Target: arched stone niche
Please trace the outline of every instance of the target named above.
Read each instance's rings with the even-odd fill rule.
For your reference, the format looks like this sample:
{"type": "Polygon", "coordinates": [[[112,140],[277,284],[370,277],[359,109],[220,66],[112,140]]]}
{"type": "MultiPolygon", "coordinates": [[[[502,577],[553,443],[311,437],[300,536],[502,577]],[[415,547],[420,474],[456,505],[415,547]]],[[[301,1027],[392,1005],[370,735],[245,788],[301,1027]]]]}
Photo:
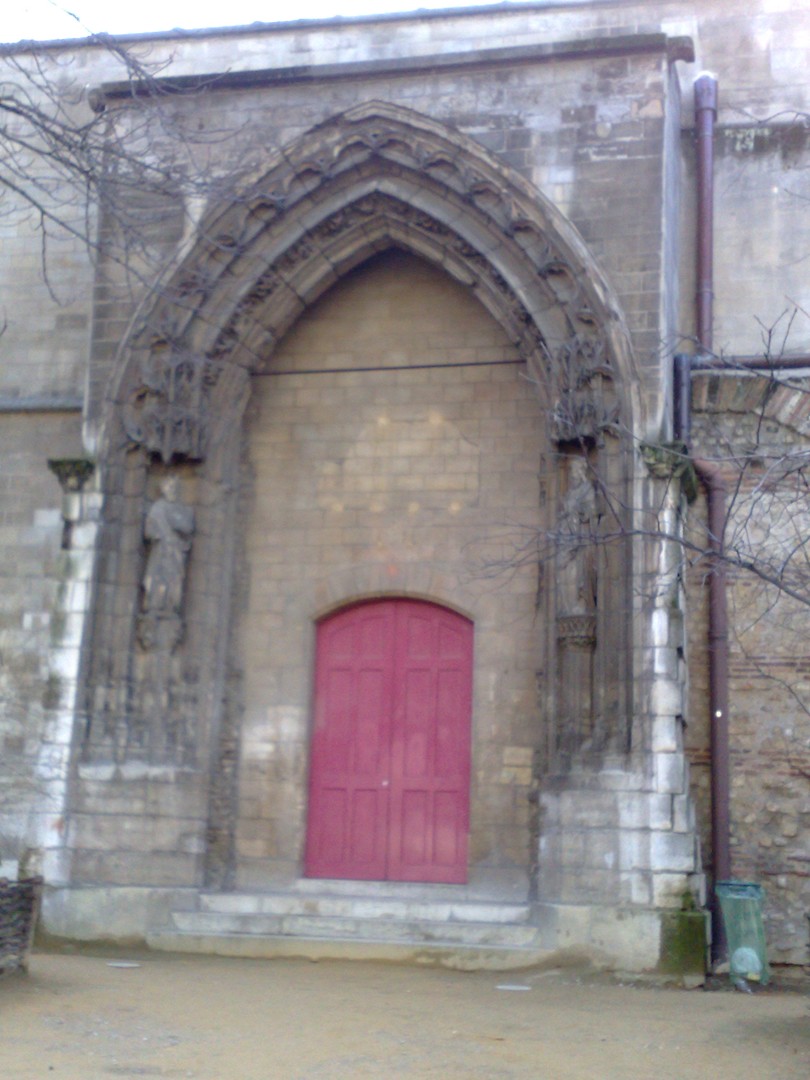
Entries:
{"type": "Polygon", "coordinates": [[[564,656],[587,674],[591,690],[586,703],[566,701],[568,680],[543,671],[552,752],[629,747],[631,551],[626,520],[630,436],[639,424],[636,379],[627,331],[611,293],[577,232],[542,195],[468,138],[419,114],[385,104],[369,103],[337,116],[273,156],[265,172],[244,182],[237,197],[205,216],[194,245],[136,316],[107,396],[100,456],[105,509],[85,691],[84,761],[187,769],[212,781],[200,787],[197,811],[206,820],[207,879],[222,882],[228,862],[239,707],[238,667],[230,650],[242,419],[255,373],[261,372],[296,319],[342,276],[376,253],[396,246],[429,261],[469,289],[499,323],[522,357],[547,423],[549,460],[558,461],[547,490],[548,534],[538,540],[538,556],[546,565],[539,603],[545,608],[550,664],[556,671],[564,656]],[[169,477],[182,526],[167,529],[183,579],[160,631],[150,633],[148,574],[157,541],[146,526],[169,477]],[[554,583],[560,578],[553,553],[562,543],[588,562],[594,590],[587,611],[568,610],[554,583]],[[587,529],[570,528],[575,485],[589,484],[587,529]]]}

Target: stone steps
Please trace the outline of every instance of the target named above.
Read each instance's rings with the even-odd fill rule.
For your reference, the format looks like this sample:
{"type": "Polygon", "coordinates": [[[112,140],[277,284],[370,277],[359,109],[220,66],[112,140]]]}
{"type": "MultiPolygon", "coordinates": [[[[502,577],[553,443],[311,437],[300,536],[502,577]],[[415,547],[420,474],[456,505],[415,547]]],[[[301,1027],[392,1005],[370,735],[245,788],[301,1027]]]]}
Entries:
{"type": "Polygon", "coordinates": [[[530,916],[529,904],[474,901],[406,899],[388,896],[316,894],[294,894],[277,892],[264,894],[226,893],[202,893],[199,900],[200,912],[234,915],[318,916],[330,918],[345,918],[480,922],[485,923],[526,923],[530,916]]]}
{"type": "Polygon", "coordinates": [[[246,934],[296,936],[314,938],[336,938],[341,940],[370,939],[379,941],[440,942],[451,944],[479,944],[522,947],[533,943],[536,929],[526,924],[486,923],[481,922],[420,919],[394,920],[390,919],[337,916],[303,915],[230,914],[219,912],[176,912],[173,916],[174,927],[183,933],[202,934],[246,934]]]}
{"type": "Polygon", "coordinates": [[[376,959],[439,964],[460,968],[489,968],[499,971],[539,964],[548,954],[537,946],[538,932],[531,922],[529,904],[458,898],[458,893],[421,885],[410,889],[378,883],[339,883],[353,888],[325,889],[322,882],[320,892],[310,886],[272,893],[201,893],[195,910],[172,912],[171,925],[146,936],[150,947],[162,950],[236,956],[376,959]]]}
{"type": "Polygon", "coordinates": [[[162,951],[260,959],[358,960],[407,963],[464,970],[512,971],[555,962],[557,954],[547,949],[535,947],[469,945],[441,942],[390,942],[358,939],[310,938],[276,935],[251,935],[247,934],[213,935],[182,933],[178,931],[160,931],[147,934],[146,941],[150,948],[162,951]]]}

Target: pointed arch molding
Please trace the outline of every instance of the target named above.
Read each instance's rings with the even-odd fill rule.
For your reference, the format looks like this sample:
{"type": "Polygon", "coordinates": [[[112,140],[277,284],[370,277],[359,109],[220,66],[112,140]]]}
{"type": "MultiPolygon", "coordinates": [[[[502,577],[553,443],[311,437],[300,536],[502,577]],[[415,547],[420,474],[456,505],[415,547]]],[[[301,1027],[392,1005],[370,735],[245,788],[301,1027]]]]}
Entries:
{"type": "MultiPolygon", "coordinates": [[[[472,291],[508,333],[534,376],[551,441],[574,453],[588,452],[603,491],[627,484],[628,441],[621,436],[638,424],[636,380],[626,327],[604,279],[573,226],[540,194],[470,139],[422,115],[374,102],[334,117],[273,156],[268,168],[203,218],[194,243],[138,312],[108,389],[100,461],[105,502],[85,671],[81,753],[86,761],[187,765],[199,803],[206,881],[224,883],[232,864],[236,750],[240,727],[240,665],[232,612],[246,586],[238,555],[241,422],[252,380],[301,313],[342,276],[378,251],[398,245],[436,264],[472,291]],[[184,582],[170,613],[149,611],[146,514],[159,500],[166,469],[173,473],[174,497],[194,512],[164,510],[168,520],[187,521],[172,539],[185,562],[184,582]]],[[[623,731],[630,681],[630,551],[622,548],[602,557],[595,669],[602,697],[594,708],[611,731],[623,731]]]]}
{"type": "Polygon", "coordinates": [[[499,322],[529,365],[544,404],[553,410],[559,440],[596,436],[615,425],[632,428],[634,377],[629,338],[616,301],[576,229],[539,192],[468,137],[426,117],[400,107],[375,102],[356,107],[325,122],[273,157],[265,173],[242,184],[235,198],[203,220],[196,245],[140,313],[125,345],[109,404],[120,414],[128,437],[165,457],[204,458],[208,440],[215,442],[218,423],[234,423],[233,408],[227,404],[247,375],[265,365],[291,325],[325,290],[376,251],[398,245],[438,265],[473,292],[499,322]],[[166,405],[160,393],[180,364],[194,388],[190,396],[199,415],[189,418],[176,446],[164,427],[178,418],[159,418],[160,435],[151,430],[166,405]]]}

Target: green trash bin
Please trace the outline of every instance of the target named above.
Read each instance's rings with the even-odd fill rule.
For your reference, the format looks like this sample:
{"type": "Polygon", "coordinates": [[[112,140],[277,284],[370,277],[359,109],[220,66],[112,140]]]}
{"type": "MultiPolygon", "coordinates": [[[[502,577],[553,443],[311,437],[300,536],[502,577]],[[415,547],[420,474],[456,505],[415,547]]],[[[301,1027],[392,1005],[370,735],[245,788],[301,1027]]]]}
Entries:
{"type": "Polygon", "coordinates": [[[720,881],[716,885],[716,895],[719,900],[728,948],[731,980],[743,979],[765,985],[770,981],[770,969],[768,963],[762,912],[765,891],[758,883],[733,881],[720,881]]]}

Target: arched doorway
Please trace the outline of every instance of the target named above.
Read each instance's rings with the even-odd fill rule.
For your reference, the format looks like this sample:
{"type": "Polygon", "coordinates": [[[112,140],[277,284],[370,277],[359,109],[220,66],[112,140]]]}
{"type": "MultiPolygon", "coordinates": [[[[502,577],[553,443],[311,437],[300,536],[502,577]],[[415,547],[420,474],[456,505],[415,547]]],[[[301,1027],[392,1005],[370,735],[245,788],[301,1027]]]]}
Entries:
{"type": "MultiPolygon", "coordinates": [[[[510,519],[516,508],[503,481],[518,468],[497,468],[497,454],[508,454],[519,468],[548,474],[532,490],[532,507],[551,537],[568,493],[558,462],[572,455],[587,456],[597,493],[610,492],[615,507],[628,506],[636,380],[628,336],[615,301],[580,238],[549,202],[470,139],[430,119],[387,104],[368,103],[315,128],[270,165],[268,172],[228,206],[211,208],[197,243],[159,296],[138,314],[113,377],[99,445],[105,506],[90,650],[82,692],[88,716],[81,753],[89,762],[134,761],[138,767],[182,765],[200,859],[188,858],[181,883],[229,884],[287,880],[300,870],[304,793],[307,664],[303,648],[293,649],[274,675],[262,657],[261,677],[279,679],[278,703],[251,710],[250,664],[238,628],[248,596],[269,589],[267,578],[248,589],[249,563],[243,560],[240,505],[252,480],[240,474],[251,409],[263,395],[281,399],[289,369],[278,362],[298,326],[318,301],[371,259],[397,250],[434,265],[494,319],[515,355],[495,369],[513,382],[517,359],[530,378],[521,377],[541,439],[523,447],[515,438],[514,421],[483,416],[475,438],[465,436],[467,387],[447,387],[456,414],[434,415],[430,400],[414,422],[435,426],[443,438],[458,427],[461,453],[450,451],[422,486],[431,501],[477,459],[492,485],[492,514],[470,496],[470,528],[510,519]],[[155,646],[140,630],[145,517],[165,475],[178,477],[181,501],[195,512],[179,633],[171,648],[155,646]],[[148,726],[143,705],[157,700],[171,721],[172,739],[154,750],[139,735],[148,726]],[[262,708],[279,733],[277,741],[266,736],[262,708]]],[[[527,865],[527,807],[516,804],[511,784],[530,784],[538,726],[504,720],[504,700],[527,717],[536,705],[536,678],[514,697],[499,682],[504,650],[528,670],[533,650],[544,648],[548,661],[530,670],[551,672],[573,614],[557,606],[553,580],[530,590],[539,632],[500,638],[486,612],[476,610],[478,667],[491,666],[498,725],[477,750],[476,774],[497,814],[485,817],[477,807],[470,865],[501,870],[527,865]]],[[[623,521],[596,515],[617,536],[597,568],[599,602],[587,617],[594,719],[624,747],[628,726],[632,555],[623,521]]],[[[309,613],[346,596],[377,595],[390,589],[456,600],[457,549],[427,563],[416,548],[407,559],[389,559],[382,529],[374,558],[383,576],[369,584],[356,579],[368,565],[368,553],[355,550],[344,499],[317,511],[341,513],[340,566],[326,566],[304,615],[292,621],[279,593],[269,600],[267,631],[285,645],[307,633],[309,613]],[[426,570],[423,586],[411,565],[426,570]]],[[[293,553],[307,546],[309,533],[293,536],[275,500],[266,532],[293,553]]],[[[365,388],[378,376],[334,361],[335,377],[365,388]]],[[[351,493],[356,459],[336,454],[328,463],[351,493]]],[[[319,403],[328,423],[340,417],[353,436],[357,416],[336,408],[337,398],[319,403]]],[[[446,499],[446,513],[461,516],[476,475],[464,480],[464,497],[446,499]]],[[[481,408],[501,399],[500,386],[480,389],[481,408]]],[[[549,700],[549,716],[567,715],[561,702],[549,700]]],[[[448,380],[462,373],[450,363],[436,379],[448,380]]],[[[408,386],[395,386],[399,403],[407,403],[408,386]]],[[[367,446],[388,448],[368,432],[367,446]]],[[[312,401],[302,386],[298,405],[312,401]]],[[[511,583],[499,595],[514,599],[511,583]]],[[[187,836],[187,817],[175,819],[187,836]]],[[[323,494],[335,477],[324,474],[323,494]]]]}
{"type": "Polygon", "coordinates": [[[313,727],[311,747],[306,872],[308,876],[355,879],[460,883],[467,881],[467,844],[469,824],[470,738],[473,625],[469,620],[438,605],[396,597],[362,604],[338,612],[318,625],[313,727]]]}

